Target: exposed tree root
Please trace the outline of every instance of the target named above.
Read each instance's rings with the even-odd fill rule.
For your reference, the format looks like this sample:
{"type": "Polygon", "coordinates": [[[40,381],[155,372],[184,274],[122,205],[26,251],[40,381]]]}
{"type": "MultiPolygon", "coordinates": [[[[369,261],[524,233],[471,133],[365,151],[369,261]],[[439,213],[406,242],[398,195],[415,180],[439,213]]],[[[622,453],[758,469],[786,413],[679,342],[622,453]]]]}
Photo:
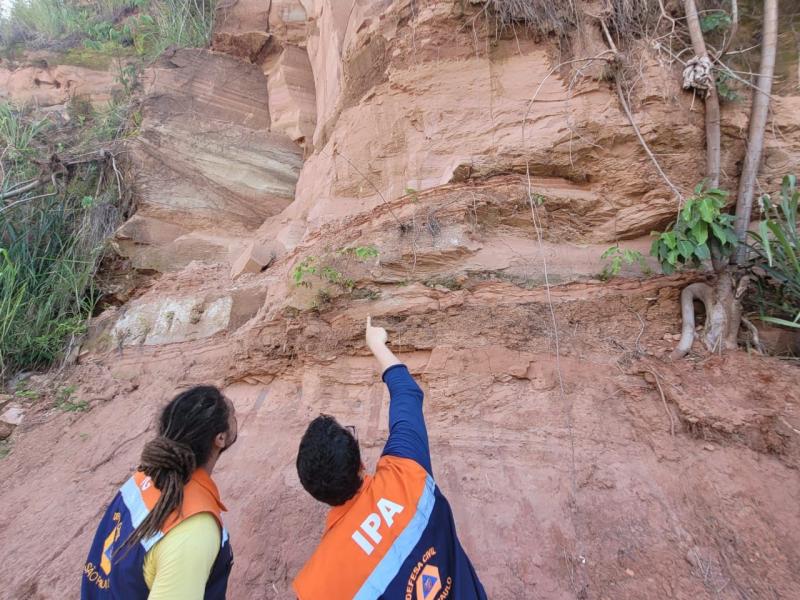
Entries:
{"type": "Polygon", "coordinates": [[[684,288],[681,294],[682,326],[681,338],[676,348],[671,354],[671,359],[678,359],[684,357],[689,351],[693,345],[695,334],[695,321],[694,300],[698,299],[706,306],[706,315],[710,314],[709,308],[712,304],[713,289],[705,283],[695,283],[684,288]]]}
{"type": "Polygon", "coordinates": [[[690,350],[694,342],[696,324],[694,306],[694,301],[698,300],[704,304],[706,316],[702,340],[708,350],[714,352],[736,349],[738,345],[738,332],[742,322],[741,298],[745,291],[748,283],[748,278],[743,276],[736,285],[730,272],[726,270],[717,274],[714,287],[702,282],[688,285],[681,293],[682,327],[681,337],[677,346],[670,356],[673,359],[683,358],[690,350]]]}

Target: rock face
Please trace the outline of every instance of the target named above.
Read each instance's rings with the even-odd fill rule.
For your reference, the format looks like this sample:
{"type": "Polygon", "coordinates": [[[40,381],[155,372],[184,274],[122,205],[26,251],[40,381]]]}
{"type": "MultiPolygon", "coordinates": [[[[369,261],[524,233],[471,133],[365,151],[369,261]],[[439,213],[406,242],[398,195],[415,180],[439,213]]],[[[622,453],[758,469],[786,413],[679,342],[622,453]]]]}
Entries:
{"type": "Polygon", "coordinates": [[[216,5],[216,21],[213,38],[212,46],[215,50],[251,61],[255,60],[270,38],[268,31],[270,8],[270,0],[235,0],[231,2],[221,2],[216,5]]]}
{"type": "MultiPolygon", "coordinates": [[[[69,379],[93,409],[78,417],[43,408],[15,433],[12,454],[0,462],[0,502],[26,509],[0,516],[10,560],[0,566],[8,597],[70,596],[101,507],[133,469],[159,408],[178,391],[199,383],[220,385],[238,410],[239,440],[215,467],[237,556],[228,591],[231,598],[291,597],[291,581],[321,536],[326,511],[300,488],[294,465],[298,441],[309,419],[324,411],[357,428],[366,466],[373,467],[388,436],[387,395],[362,338],[365,318],[387,328],[393,348],[422,384],[436,480],[452,504],[460,536],[492,598],[798,598],[800,424],[795,365],[741,352],[675,363],[664,360],[679,329],[679,291],[705,273],[643,278],[639,265],[625,266],[619,279],[598,282],[602,252],[614,243],[647,254],[650,231],[673,219],[678,205],[644,153],[599,63],[557,68],[555,45],[524,30],[498,31],[479,3],[420,3],[413,0],[220,2],[213,48],[166,54],[148,75],[141,133],[131,152],[139,210],[118,232],[115,243],[137,269],[159,271],[123,305],[97,316],[69,379]],[[67,525],[53,503],[68,497],[73,517],[67,525]]],[[[673,182],[687,192],[701,179],[704,142],[702,104],[679,91],[679,76],[642,47],[641,77],[631,95],[636,122],[673,182]]],[[[800,167],[799,96],[785,95],[773,102],[774,134],[767,136],[761,184],[772,190],[783,173],[800,167]]],[[[732,179],[743,151],[748,106],[728,103],[723,113],[724,169],[732,179]]],[[[572,41],[575,55],[597,55],[605,46],[594,24],[572,41]]]]}
{"type": "Polygon", "coordinates": [[[0,99],[18,104],[36,105],[40,107],[49,107],[64,104],[74,97],[88,98],[92,103],[100,105],[108,101],[115,86],[115,79],[113,73],[66,65],[43,66],[29,66],[11,70],[0,66],[0,99]]]}
{"type": "Polygon", "coordinates": [[[315,91],[312,68],[306,50],[297,46],[286,45],[273,64],[266,68],[269,93],[269,105],[271,116],[271,127],[273,131],[284,133],[294,141],[303,144],[313,138],[316,122],[315,91]]]}
{"type": "Polygon", "coordinates": [[[277,214],[291,202],[302,162],[301,149],[286,136],[269,131],[268,93],[266,80],[258,68],[230,57],[201,50],[182,50],[165,57],[148,73],[142,125],[132,153],[139,203],[135,220],[124,225],[117,236],[121,252],[132,260],[135,266],[161,271],[178,269],[192,260],[227,260],[230,252],[239,250],[242,232],[257,228],[267,217],[277,214]]]}
{"type": "Polygon", "coordinates": [[[118,320],[112,330],[112,336],[118,345],[154,345],[208,337],[227,328],[229,322],[232,303],[231,297],[223,297],[207,303],[202,299],[191,297],[178,299],[168,298],[162,301],[131,306],[123,317],[118,320]]]}

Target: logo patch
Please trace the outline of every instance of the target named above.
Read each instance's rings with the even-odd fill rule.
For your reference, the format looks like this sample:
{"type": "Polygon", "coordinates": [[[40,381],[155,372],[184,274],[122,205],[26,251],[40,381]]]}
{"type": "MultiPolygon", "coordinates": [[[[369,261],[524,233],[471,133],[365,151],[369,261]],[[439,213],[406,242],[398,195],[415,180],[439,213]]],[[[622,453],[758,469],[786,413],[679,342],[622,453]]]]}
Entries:
{"type": "Polygon", "coordinates": [[[121,525],[120,518],[120,513],[116,512],[113,518],[117,523],[117,524],[105,540],[102,551],[100,566],[107,576],[110,574],[112,566],[112,556],[113,546],[119,537],[121,525]]]}
{"type": "Polygon", "coordinates": [[[416,592],[417,600],[432,600],[438,593],[442,587],[441,581],[438,568],[433,565],[429,564],[425,566],[416,582],[416,592]]]}

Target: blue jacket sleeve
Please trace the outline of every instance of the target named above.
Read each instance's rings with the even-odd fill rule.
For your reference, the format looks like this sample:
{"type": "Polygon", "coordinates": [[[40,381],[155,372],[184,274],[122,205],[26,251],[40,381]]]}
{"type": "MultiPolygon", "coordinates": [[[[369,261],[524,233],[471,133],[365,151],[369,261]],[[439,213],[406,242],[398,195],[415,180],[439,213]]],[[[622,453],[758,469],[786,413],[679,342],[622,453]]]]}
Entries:
{"type": "Polygon", "coordinates": [[[400,364],[388,368],[383,374],[383,379],[389,390],[390,395],[389,418],[389,437],[382,454],[412,459],[423,467],[432,476],[432,470],[428,438],[422,410],[423,392],[411,375],[405,365],[400,364]]]}

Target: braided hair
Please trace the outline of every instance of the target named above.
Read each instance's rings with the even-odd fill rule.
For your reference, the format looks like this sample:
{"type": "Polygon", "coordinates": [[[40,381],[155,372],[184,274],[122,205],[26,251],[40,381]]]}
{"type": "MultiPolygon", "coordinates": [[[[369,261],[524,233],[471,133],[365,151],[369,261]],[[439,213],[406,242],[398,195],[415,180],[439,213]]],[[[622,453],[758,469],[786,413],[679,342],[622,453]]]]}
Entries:
{"type": "Polygon", "coordinates": [[[126,544],[128,548],[158,533],[169,516],[182,505],[184,488],[197,468],[205,464],[210,456],[215,436],[228,431],[230,408],[219,389],[212,386],[197,386],[179,394],[164,408],[160,416],[158,436],[145,444],[140,461],[139,470],[152,479],[153,483],[161,494],[153,509],[131,535],[126,544]]]}

